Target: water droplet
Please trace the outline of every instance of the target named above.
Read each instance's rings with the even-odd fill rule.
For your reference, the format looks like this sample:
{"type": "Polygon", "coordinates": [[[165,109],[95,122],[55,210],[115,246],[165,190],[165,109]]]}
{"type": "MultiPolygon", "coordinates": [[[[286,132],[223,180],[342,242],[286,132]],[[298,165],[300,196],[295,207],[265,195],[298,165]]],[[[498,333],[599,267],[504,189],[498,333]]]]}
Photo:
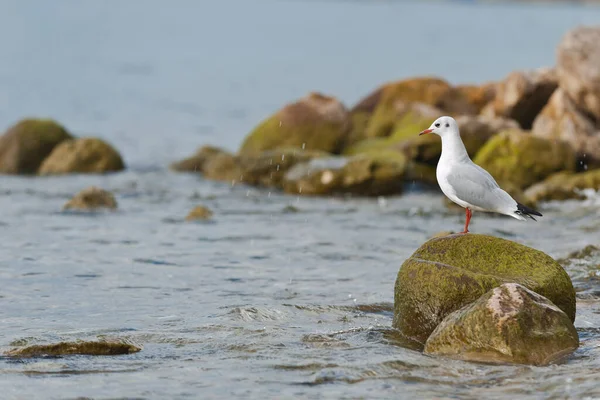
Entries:
{"type": "Polygon", "coordinates": [[[304,150],[306,146],[306,143],[303,143],[302,146],[303,151],[304,150]]]}

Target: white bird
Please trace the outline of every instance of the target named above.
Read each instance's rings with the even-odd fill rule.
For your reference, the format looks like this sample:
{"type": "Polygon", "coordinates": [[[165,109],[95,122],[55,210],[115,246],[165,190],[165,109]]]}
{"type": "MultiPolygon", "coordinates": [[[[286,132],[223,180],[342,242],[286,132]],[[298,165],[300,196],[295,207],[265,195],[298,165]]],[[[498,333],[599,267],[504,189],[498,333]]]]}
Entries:
{"type": "Polygon", "coordinates": [[[461,139],[457,122],[452,117],[444,116],[434,121],[430,128],[423,131],[418,135],[433,133],[441,137],[442,143],[442,152],[436,170],[437,181],[442,191],[450,200],[464,208],[466,212],[466,221],[463,233],[468,233],[468,227],[473,211],[492,212],[507,215],[519,220],[525,221],[527,217],[535,221],[533,215],[542,216],[539,212],[523,205],[514,200],[507,192],[500,188],[492,176],[484,169],[472,162],[461,139]]]}

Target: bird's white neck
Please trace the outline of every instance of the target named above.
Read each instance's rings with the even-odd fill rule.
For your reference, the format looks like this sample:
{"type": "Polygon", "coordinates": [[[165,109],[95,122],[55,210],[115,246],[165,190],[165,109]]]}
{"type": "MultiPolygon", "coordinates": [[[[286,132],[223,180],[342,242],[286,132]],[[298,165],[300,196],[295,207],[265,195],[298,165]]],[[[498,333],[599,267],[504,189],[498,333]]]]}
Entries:
{"type": "Polygon", "coordinates": [[[468,154],[459,134],[455,133],[442,136],[442,151],[440,160],[456,161],[460,161],[464,160],[469,159],[468,154]]]}

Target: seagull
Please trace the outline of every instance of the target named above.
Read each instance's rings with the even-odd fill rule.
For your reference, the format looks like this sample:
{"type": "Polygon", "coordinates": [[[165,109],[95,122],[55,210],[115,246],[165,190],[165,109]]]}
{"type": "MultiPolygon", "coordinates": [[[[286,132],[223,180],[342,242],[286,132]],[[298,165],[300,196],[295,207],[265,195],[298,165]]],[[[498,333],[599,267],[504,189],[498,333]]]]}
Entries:
{"type": "Polygon", "coordinates": [[[442,152],[436,170],[436,178],[443,193],[452,201],[465,209],[466,219],[463,234],[469,233],[468,229],[473,211],[492,212],[510,216],[523,222],[529,218],[535,221],[534,216],[543,216],[539,212],[523,205],[514,200],[507,192],[500,188],[492,176],[484,169],[477,165],[471,160],[461,139],[457,122],[452,117],[444,116],[434,121],[430,128],[421,132],[419,136],[426,134],[433,133],[441,137],[442,145],[442,152]]]}

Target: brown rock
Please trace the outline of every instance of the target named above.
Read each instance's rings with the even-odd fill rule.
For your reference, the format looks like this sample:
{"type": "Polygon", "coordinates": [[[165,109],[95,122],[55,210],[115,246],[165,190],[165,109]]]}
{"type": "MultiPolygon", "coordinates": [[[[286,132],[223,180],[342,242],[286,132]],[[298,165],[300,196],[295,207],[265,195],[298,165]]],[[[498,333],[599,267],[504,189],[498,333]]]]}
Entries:
{"type": "Polygon", "coordinates": [[[520,125],[522,129],[531,129],[533,122],[536,117],[547,103],[553,93],[558,86],[556,72],[552,69],[545,68],[531,71],[519,71],[511,73],[506,79],[498,84],[495,95],[495,100],[491,103],[483,110],[483,114],[489,116],[499,116],[509,118],[517,121],[520,125]]]}
{"type": "Polygon", "coordinates": [[[474,302],[448,315],[437,327],[426,342],[424,350],[426,354],[441,355],[464,360],[491,363],[511,363],[541,365],[547,365],[563,358],[577,349],[580,343],[577,332],[569,317],[548,299],[516,283],[506,283],[489,291],[474,302]]]}
{"type": "Polygon", "coordinates": [[[186,218],[186,221],[205,220],[209,219],[212,217],[213,213],[211,210],[204,206],[200,205],[195,207],[189,212],[189,213],[186,218]]]}
{"type": "Polygon", "coordinates": [[[119,153],[110,145],[101,139],[95,138],[81,138],[63,142],[55,148],[49,156],[43,162],[39,170],[39,175],[56,175],[78,173],[103,173],[120,171],[125,168],[123,161],[119,153]]]}
{"type": "Polygon", "coordinates": [[[406,161],[402,154],[395,152],[387,152],[377,156],[360,155],[351,158],[335,157],[314,159],[308,162],[298,164],[289,170],[286,174],[283,181],[283,188],[288,193],[308,195],[353,194],[365,196],[377,196],[398,193],[402,192],[402,183],[406,167],[406,161]]]}
{"type": "Polygon", "coordinates": [[[495,99],[497,88],[497,83],[493,82],[480,85],[462,85],[456,86],[456,90],[464,95],[467,99],[468,103],[474,106],[476,114],[479,114],[483,109],[487,105],[495,99]]]}
{"type": "Polygon", "coordinates": [[[310,150],[318,150],[335,153],[340,151],[351,128],[351,120],[348,111],[340,101],[332,97],[313,92],[293,103],[286,106],[273,115],[262,122],[245,138],[240,150],[240,154],[254,154],[263,151],[284,148],[290,148],[310,150]]]}
{"type": "Polygon", "coordinates": [[[171,164],[170,168],[176,171],[183,172],[201,172],[205,167],[205,163],[213,158],[218,154],[225,153],[226,151],[222,149],[212,146],[202,146],[196,153],[189,157],[180,161],[171,164]]]}
{"type": "Polygon", "coordinates": [[[63,342],[45,345],[33,345],[16,348],[7,352],[5,356],[16,358],[46,357],[51,356],[53,357],[71,355],[82,355],[105,356],[129,354],[140,352],[141,348],[129,343],[123,342],[118,342],[100,341],[94,342],[83,341],[79,342],[63,342]]]}
{"type": "Polygon", "coordinates": [[[64,205],[63,210],[92,210],[104,208],[113,210],[117,208],[117,203],[113,194],[105,190],[93,186],[81,191],[64,205]]]}
{"type": "Polygon", "coordinates": [[[554,93],[547,104],[534,122],[532,130],[533,135],[551,140],[561,140],[569,144],[576,153],[578,161],[578,166],[580,169],[600,167],[600,128],[587,116],[577,108],[575,104],[563,89],[559,88],[554,93]]]}
{"type": "Polygon", "coordinates": [[[66,140],[73,138],[66,129],[53,120],[43,119],[25,119],[10,127],[7,131],[0,139],[0,173],[11,174],[35,174],[46,157],[51,153],[55,146],[66,140]]]}
{"type": "Polygon", "coordinates": [[[600,120],[600,26],[588,27],[583,26],[570,31],[564,36],[557,49],[557,69],[560,86],[581,110],[590,115],[596,122],[600,120]]]}

